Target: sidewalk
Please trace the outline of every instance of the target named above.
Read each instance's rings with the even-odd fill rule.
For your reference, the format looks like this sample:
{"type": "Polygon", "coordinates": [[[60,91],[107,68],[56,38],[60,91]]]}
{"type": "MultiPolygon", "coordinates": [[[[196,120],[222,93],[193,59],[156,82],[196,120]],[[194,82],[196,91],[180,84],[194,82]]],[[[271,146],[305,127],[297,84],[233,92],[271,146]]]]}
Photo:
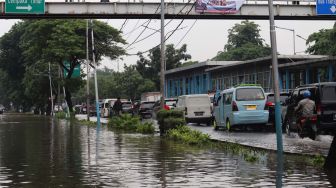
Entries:
{"type": "MultiPolygon", "coordinates": [[[[87,115],[85,114],[76,114],[75,117],[76,119],[81,120],[85,120],[87,119],[87,115]]],[[[108,122],[108,118],[100,118],[100,122],[103,124],[107,124],[108,122]]],[[[97,122],[97,117],[93,116],[95,117],[90,117],[90,121],[97,122]]]]}

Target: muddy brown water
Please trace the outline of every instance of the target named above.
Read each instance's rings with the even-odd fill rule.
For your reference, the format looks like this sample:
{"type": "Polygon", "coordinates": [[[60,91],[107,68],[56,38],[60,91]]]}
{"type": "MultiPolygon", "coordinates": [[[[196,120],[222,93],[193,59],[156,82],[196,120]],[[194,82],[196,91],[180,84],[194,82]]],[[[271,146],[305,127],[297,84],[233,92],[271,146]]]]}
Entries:
{"type": "Polygon", "coordinates": [[[274,187],[279,184],[285,187],[331,187],[335,185],[336,174],[302,162],[299,158],[286,156],[283,165],[283,171],[278,168],[275,154],[262,154],[257,162],[247,162],[244,157],[224,150],[192,147],[162,139],[157,135],[151,136],[138,134],[118,133],[102,128],[98,133],[95,128],[81,125],[62,120],[57,121],[44,116],[18,115],[0,115],[0,187],[274,187]],[[278,173],[282,173],[277,182],[276,177],[278,173]]]}

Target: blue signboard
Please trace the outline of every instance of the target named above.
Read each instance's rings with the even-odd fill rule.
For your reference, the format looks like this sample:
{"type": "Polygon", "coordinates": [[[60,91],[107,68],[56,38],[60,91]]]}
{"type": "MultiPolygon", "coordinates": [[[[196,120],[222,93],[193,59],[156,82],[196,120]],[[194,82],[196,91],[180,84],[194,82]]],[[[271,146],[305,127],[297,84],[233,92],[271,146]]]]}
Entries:
{"type": "Polygon", "coordinates": [[[316,3],[316,14],[319,15],[336,15],[336,0],[317,0],[316,3]]]}

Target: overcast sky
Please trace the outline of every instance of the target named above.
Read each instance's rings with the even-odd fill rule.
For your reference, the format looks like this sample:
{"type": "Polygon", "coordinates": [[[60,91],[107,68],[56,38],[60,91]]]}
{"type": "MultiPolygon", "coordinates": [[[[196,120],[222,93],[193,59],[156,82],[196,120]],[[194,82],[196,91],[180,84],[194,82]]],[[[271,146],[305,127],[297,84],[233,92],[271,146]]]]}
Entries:
{"type": "MultiPolygon", "coordinates": [[[[187,44],[187,52],[192,56],[192,60],[201,62],[214,57],[218,51],[222,51],[224,46],[227,42],[228,30],[234,26],[234,24],[242,22],[240,20],[185,20],[180,27],[181,29],[176,31],[172,37],[167,40],[166,44],[174,44],[178,49],[183,44],[187,44]],[[186,34],[188,30],[190,30],[188,34],[186,34]]],[[[282,27],[295,30],[295,34],[299,35],[306,38],[311,34],[320,30],[321,29],[329,29],[333,27],[334,22],[330,21],[279,21],[275,21],[276,26],[282,27]]],[[[281,54],[293,54],[293,32],[276,28],[278,51],[281,54]]],[[[126,21],[122,30],[125,38],[130,45],[139,35],[143,30],[142,24],[147,21],[146,19],[140,20],[135,19],[126,21]]],[[[146,39],[131,46],[127,51],[130,54],[135,54],[139,51],[145,51],[159,44],[160,42],[160,33],[156,33],[156,34],[146,39]]],[[[128,56],[123,58],[123,60],[116,61],[104,60],[101,67],[106,66],[115,70],[117,70],[117,64],[120,63],[120,70],[122,70],[123,64],[134,64],[138,58],[137,56],[128,56]]],[[[260,25],[260,34],[267,44],[270,44],[269,23],[267,20],[263,21],[253,21],[259,25],[260,25]]],[[[19,20],[0,20],[0,36],[9,31],[13,24],[19,20]]],[[[304,50],[306,49],[305,41],[299,37],[295,37],[296,49],[297,54],[304,54],[304,50]]],[[[125,20],[111,20],[101,20],[120,30],[125,20]]],[[[165,28],[165,32],[169,34],[180,22],[182,20],[174,20],[165,28]]],[[[148,26],[154,29],[160,29],[160,20],[152,20],[148,26]]],[[[154,32],[153,30],[148,29],[137,39],[139,40],[154,32]]]]}

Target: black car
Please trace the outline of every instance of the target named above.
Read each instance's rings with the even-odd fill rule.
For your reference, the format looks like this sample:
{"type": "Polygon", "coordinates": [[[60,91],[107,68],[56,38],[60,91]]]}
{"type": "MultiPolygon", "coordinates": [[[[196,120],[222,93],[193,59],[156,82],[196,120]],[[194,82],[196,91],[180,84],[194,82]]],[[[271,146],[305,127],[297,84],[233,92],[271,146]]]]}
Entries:
{"type": "Polygon", "coordinates": [[[308,89],[311,93],[310,99],[314,100],[316,107],[315,112],[317,115],[317,129],[320,134],[330,133],[330,132],[334,133],[336,130],[336,82],[324,82],[322,83],[317,83],[305,85],[300,86],[294,89],[290,96],[286,101],[287,107],[283,114],[285,118],[284,123],[285,128],[287,133],[290,133],[291,130],[296,130],[296,115],[294,112],[295,107],[298,105],[299,101],[303,99],[303,92],[308,89]]]}
{"type": "Polygon", "coordinates": [[[140,103],[139,112],[140,117],[143,119],[150,118],[152,117],[153,109],[155,102],[153,101],[144,101],[140,103]]]}
{"type": "MultiPolygon", "coordinates": [[[[265,109],[269,110],[269,119],[268,123],[274,125],[275,125],[275,98],[274,93],[266,93],[267,100],[266,101],[265,109]]],[[[280,99],[281,109],[283,109],[286,103],[287,98],[290,96],[290,93],[286,92],[281,92],[280,95],[280,99]]],[[[282,122],[283,121],[283,117],[281,117],[282,122]]]]}

